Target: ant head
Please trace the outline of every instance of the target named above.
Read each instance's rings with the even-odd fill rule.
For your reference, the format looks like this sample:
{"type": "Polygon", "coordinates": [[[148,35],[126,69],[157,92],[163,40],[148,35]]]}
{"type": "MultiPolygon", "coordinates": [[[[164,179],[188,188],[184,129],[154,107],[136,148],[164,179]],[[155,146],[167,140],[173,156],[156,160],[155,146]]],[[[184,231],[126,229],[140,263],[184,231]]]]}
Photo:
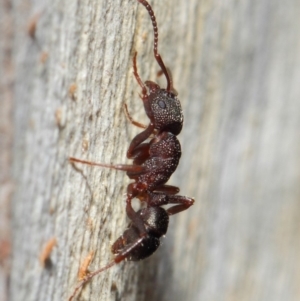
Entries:
{"type": "Polygon", "coordinates": [[[183,123],[183,115],[181,106],[180,102],[175,93],[169,91],[165,89],[161,89],[159,85],[151,81],[146,81],[145,84],[149,89],[149,93],[143,99],[146,113],[151,121],[153,122],[155,129],[161,131],[165,131],[170,132],[175,135],[178,135],[181,131],[183,123]]]}
{"type": "Polygon", "coordinates": [[[168,226],[169,220],[169,216],[163,208],[159,207],[150,207],[142,209],[137,212],[144,224],[146,231],[145,235],[141,237],[141,232],[134,223],[130,224],[129,228],[120,236],[112,246],[112,252],[117,256],[125,252],[137,242],[140,241],[137,245],[130,250],[126,259],[132,261],[136,261],[141,260],[152,255],[156,251],[160,244],[160,237],[166,234],[168,226]]]}
{"type": "Polygon", "coordinates": [[[164,131],[170,132],[175,135],[179,134],[182,128],[183,120],[183,116],[180,103],[177,97],[176,98],[177,93],[173,86],[173,82],[171,72],[165,65],[158,51],[158,28],[155,15],[149,3],[145,0],[138,0],[147,10],[151,19],[154,37],[153,46],[154,57],[161,69],[161,72],[165,75],[167,83],[167,89],[161,89],[157,84],[147,80],[144,85],[138,75],[136,65],[136,52],[133,60],[134,62],[134,74],[139,84],[143,90],[143,99],[146,113],[154,125],[154,128],[161,132],[164,131]],[[146,94],[146,85],[150,91],[149,95],[146,94]]]}

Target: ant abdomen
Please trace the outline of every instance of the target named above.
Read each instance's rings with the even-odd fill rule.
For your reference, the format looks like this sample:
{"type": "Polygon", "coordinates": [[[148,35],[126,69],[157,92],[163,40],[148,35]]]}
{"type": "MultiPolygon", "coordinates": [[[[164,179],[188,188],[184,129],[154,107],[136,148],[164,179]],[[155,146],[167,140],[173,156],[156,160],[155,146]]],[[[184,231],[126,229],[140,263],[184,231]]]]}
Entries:
{"type": "Polygon", "coordinates": [[[115,242],[112,246],[112,252],[115,256],[119,256],[123,254],[127,253],[126,260],[132,261],[136,261],[141,260],[148,257],[154,253],[160,245],[160,237],[166,234],[168,226],[169,220],[169,215],[163,208],[159,207],[149,207],[137,211],[137,215],[136,218],[140,220],[135,224],[131,223],[128,228],[124,232],[115,242]],[[140,240],[138,244],[135,243],[140,240]]]}
{"type": "Polygon", "coordinates": [[[140,210],[140,215],[144,223],[147,233],[154,236],[159,237],[160,237],[166,234],[168,227],[169,220],[169,216],[166,211],[166,210],[160,207],[148,207],[140,210]]]}
{"type": "MultiPolygon", "coordinates": [[[[148,236],[143,237],[140,243],[134,247],[126,257],[124,261],[137,261],[142,260],[150,256],[159,248],[160,244],[160,239],[154,236],[148,236]]],[[[131,248],[131,242],[133,243],[139,239],[139,237],[133,228],[125,230],[123,234],[112,246],[112,252],[115,256],[122,255],[122,253],[126,251],[127,247],[131,248]],[[125,235],[128,236],[125,239],[125,235]],[[128,243],[124,245],[122,243],[128,243]]]]}

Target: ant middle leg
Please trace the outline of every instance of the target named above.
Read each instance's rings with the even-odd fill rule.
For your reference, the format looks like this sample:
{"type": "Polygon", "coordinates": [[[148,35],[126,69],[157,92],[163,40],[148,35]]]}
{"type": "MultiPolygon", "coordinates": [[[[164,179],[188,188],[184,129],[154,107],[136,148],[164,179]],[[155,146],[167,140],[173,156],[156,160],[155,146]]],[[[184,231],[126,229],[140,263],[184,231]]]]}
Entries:
{"type": "Polygon", "coordinates": [[[73,163],[79,163],[88,165],[92,166],[96,166],[108,168],[118,170],[124,171],[132,174],[133,175],[137,176],[144,173],[145,172],[145,168],[143,166],[139,165],[135,165],[117,164],[112,164],[98,163],[90,161],[83,160],[73,157],[69,157],[69,161],[73,163]]]}

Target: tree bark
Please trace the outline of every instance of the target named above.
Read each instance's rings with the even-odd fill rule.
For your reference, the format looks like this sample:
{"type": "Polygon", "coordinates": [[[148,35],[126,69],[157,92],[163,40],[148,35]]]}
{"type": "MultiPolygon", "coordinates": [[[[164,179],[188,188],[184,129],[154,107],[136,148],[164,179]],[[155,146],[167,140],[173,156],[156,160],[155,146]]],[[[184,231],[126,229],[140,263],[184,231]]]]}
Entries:
{"type": "MultiPolygon", "coordinates": [[[[195,197],[196,205],[172,218],[167,236],[159,250],[150,258],[138,263],[122,263],[102,273],[83,289],[78,300],[179,300],[299,300],[300,260],[299,220],[297,214],[300,208],[299,168],[300,140],[300,71],[299,0],[277,1],[219,1],[176,0],[172,1],[151,1],[159,26],[159,51],[170,70],[184,110],[185,126],[180,137],[183,153],[180,165],[170,183],[181,187],[181,194],[195,197]]],[[[77,273],[84,259],[94,252],[90,270],[103,266],[111,260],[110,246],[126,227],[125,200],[126,185],[130,182],[125,174],[117,171],[68,163],[69,156],[105,163],[126,163],[126,151],[132,138],[140,131],[127,121],[122,107],[125,102],[135,119],[148,124],[139,95],[140,89],[131,73],[133,52],[138,51],[138,69],[142,79],[157,81],[164,87],[164,79],[157,76],[158,67],[152,55],[153,34],[150,19],[145,9],[134,0],[48,1],[42,2],[14,0],[11,12],[14,28],[12,59],[14,66],[14,135],[12,172],[16,183],[12,203],[12,262],[9,300],[67,300],[77,283],[77,273]],[[55,239],[51,249],[46,243],[55,239]]]]}

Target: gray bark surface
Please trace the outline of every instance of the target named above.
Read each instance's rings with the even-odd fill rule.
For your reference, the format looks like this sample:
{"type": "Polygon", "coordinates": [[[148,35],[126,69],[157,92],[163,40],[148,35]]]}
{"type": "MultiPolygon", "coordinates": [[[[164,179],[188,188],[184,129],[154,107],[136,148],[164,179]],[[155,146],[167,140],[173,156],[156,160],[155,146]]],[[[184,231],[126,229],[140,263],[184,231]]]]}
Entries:
{"type": "MultiPolygon", "coordinates": [[[[101,274],[85,287],[78,300],[152,300],[173,301],[192,300],[295,301],[300,299],[300,241],[299,236],[300,182],[300,67],[300,2],[295,0],[229,1],[165,0],[150,2],[156,15],[159,27],[159,50],[166,64],[172,71],[175,85],[184,108],[185,126],[179,138],[182,144],[183,155],[179,167],[169,183],[180,186],[181,194],[195,197],[196,202],[192,208],[173,217],[162,246],[151,258],[139,263],[122,263],[101,274]]],[[[126,119],[123,108],[125,101],[136,121],[147,122],[139,94],[140,90],[132,74],[132,55],[138,51],[138,69],[143,80],[157,81],[164,87],[165,81],[155,75],[159,69],[152,55],[153,32],[146,10],[134,0],[46,1],[29,1],[13,0],[10,12],[13,22],[13,43],[6,35],[0,38],[11,42],[14,72],[13,99],[14,103],[13,162],[12,170],[15,186],[12,202],[12,259],[9,300],[67,300],[76,285],[79,266],[92,250],[96,253],[89,270],[103,266],[111,260],[110,246],[126,227],[125,195],[128,179],[124,173],[101,168],[69,164],[68,156],[106,163],[126,163],[126,151],[131,139],[141,130],[132,126],[126,119]],[[43,266],[39,259],[47,242],[54,237],[57,242],[50,255],[51,265],[43,266]],[[36,19],[36,30],[31,26],[36,19]],[[27,25],[31,24],[30,36],[27,25]]]]}

